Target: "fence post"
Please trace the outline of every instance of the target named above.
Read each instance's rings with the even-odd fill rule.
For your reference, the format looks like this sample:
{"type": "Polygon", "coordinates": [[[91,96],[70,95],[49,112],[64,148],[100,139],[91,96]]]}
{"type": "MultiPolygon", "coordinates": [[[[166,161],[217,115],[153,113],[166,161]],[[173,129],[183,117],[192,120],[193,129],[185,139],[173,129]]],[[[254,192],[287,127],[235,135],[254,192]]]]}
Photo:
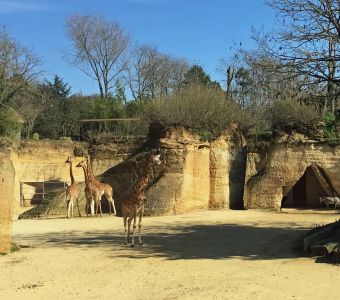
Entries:
{"type": "Polygon", "coordinates": [[[21,206],[25,206],[23,196],[23,189],[22,182],[20,182],[20,204],[21,206]]]}
{"type": "Polygon", "coordinates": [[[45,200],[45,181],[43,181],[43,191],[42,195],[43,193],[42,197],[43,195],[42,200],[45,200]]]}

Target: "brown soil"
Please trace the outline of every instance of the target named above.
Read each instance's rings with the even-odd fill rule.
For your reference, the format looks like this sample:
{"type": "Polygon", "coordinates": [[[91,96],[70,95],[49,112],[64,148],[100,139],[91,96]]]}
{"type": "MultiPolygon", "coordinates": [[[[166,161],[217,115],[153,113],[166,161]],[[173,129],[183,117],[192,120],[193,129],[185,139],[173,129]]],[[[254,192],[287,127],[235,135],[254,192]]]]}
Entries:
{"type": "Polygon", "coordinates": [[[314,258],[304,257],[301,253],[294,251],[294,241],[311,226],[333,222],[340,216],[332,211],[292,211],[280,213],[255,210],[246,211],[209,211],[173,216],[144,218],[144,245],[131,248],[122,243],[122,218],[110,216],[94,218],[27,220],[14,221],[13,230],[13,242],[32,245],[14,253],[0,257],[0,299],[6,299],[261,299],[337,299],[339,295],[335,284],[340,281],[340,271],[338,266],[319,262],[314,258]]]}

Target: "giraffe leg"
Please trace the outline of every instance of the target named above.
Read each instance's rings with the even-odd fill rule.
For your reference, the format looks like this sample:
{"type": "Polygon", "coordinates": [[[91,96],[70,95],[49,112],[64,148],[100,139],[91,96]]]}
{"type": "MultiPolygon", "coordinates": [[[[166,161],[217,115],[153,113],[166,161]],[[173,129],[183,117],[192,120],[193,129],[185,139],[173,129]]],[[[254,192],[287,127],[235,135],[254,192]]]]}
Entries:
{"type": "Polygon", "coordinates": [[[127,238],[127,242],[128,242],[132,241],[130,240],[131,226],[132,217],[130,215],[128,218],[128,229],[127,238]]]}
{"type": "Polygon", "coordinates": [[[98,216],[99,206],[99,202],[97,199],[96,204],[95,215],[98,216]]]}
{"type": "Polygon", "coordinates": [[[67,218],[70,218],[70,212],[71,200],[68,200],[67,205],[67,218]]]}
{"type": "Polygon", "coordinates": [[[116,202],[112,199],[114,198],[111,198],[112,208],[113,206],[113,212],[115,215],[116,217],[117,213],[115,203],[116,202]]]}
{"type": "Polygon", "coordinates": [[[142,209],[139,214],[139,220],[138,224],[139,232],[139,245],[143,245],[142,239],[141,236],[141,231],[142,223],[143,211],[144,213],[143,209],[142,209]]]}
{"type": "Polygon", "coordinates": [[[78,202],[79,198],[77,196],[76,201],[78,213],[78,216],[81,217],[81,215],[79,207],[79,200],[78,202]]]}
{"type": "Polygon", "coordinates": [[[71,198],[70,200],[70,195],[68,194],[66,194],[66,198],[67,210],[67,218],[70,218],[69,208],[70,202],[71,198]]]}
{"type": "Polygon", "coordinates": [[[116,215],[116,211],[114,201],[112,197],[113,196],[107,195],[107,197],[109,204],[109,213],[111,216],[111,205],[112,205],[114,213],[114,215],[116,215]]]}
{"type": "Polygon", "coordinates": [[[90,208],[91,212],[91,216],[93,216],[95,212],[95,201],[93,198],[91,201],[91,207],[90,208]]]}
{"type": "Polygon", "coordinates": [[[124,227],[124,244],[127,244],[128,242],[127,227],[127,217],[124,213],[123,219],[124,227]]]}
{"type": "Polygon", "coordinates": [[[134,247],[135,229],[136,231],[136,220],[137,218],[136,213],[134,213],[133,218],[133,227],[132,236],[131,247],[134,247]]]}
{"type": "Polygon", "coordinates": [[[102,210],[101,201],[100,199],[99,204],[100,215],[102,218],[102,210]]]}
{"type": "Polygon", "coordinates": [[[73,204],[73,200],[72,197],[70,201],[71,213],[71,217],[73,217],[73,211],[74,205],[73,204]]]}

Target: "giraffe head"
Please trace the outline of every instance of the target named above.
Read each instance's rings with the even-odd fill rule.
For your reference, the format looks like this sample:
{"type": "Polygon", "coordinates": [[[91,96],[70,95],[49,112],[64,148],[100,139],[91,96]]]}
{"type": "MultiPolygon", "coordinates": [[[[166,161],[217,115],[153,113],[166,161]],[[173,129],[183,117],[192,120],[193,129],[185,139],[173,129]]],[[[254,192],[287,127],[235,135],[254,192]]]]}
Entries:
{"type": "Polygon", "coordinates": [[[71,156],[69,156],[65,162],[66,163],[72,163],[73,160],[71,156]]]}
{"type": "Polygon", "coordinates": [[[79,162],[76,166],[77,167],[85,167],[86,169],[86,166],[85,161],[83,161],[79,162]]]}

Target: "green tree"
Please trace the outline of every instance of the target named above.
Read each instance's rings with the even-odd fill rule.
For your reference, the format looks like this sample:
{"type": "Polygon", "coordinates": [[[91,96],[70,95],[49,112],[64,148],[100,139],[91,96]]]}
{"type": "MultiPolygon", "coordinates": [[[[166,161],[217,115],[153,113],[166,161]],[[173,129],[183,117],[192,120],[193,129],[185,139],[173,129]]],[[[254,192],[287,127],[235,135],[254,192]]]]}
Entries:
{"type": "Polygon", "coordinates": [[[204,70],[201,66],[197,65],[193,65],[186,73],[184,77],[184,85],[199,85],[221,89],[220,84],[216,81],[212,81],[210,77],[204,70]]]}
{"type": "Polygon", "coordinates": [[[44,107],[39,116],[34,129],[36,131],[43,137],[48,138],[58,138],[61,136],[66,136],[70,134],[69,126],[70,120],[70,108],[69,97],[71,88],[70,88],[69,84],[64,82],[58,75],[55,75],[53,81],[46,80],[45,83],[41,84],[39,88],[41,94],[45,95],[46,100],[44,104],[44,107]]]}
{"type": "Polygon", "coordinates": [[[125,93],[125,89],[120,80],[116,80],[115,84],[115,88],[114,99],[115,100],[120,102],[126,104],[127,99],[125,93]]]}
{"type": "Polygon", "coordinates": [[[59,106],[59,113],[61,121],[62,136],[66,136],[67,134],[67,130],[68,108],[68,97],[70,94],[71,88],[68,83],[66,83],[57,75],[55,75],[54,78],[53,82],[47,81],[49,80],[46,81],[47,85],[47,88],[50,92],[57,102],[58,104],[55,105],[59,106]]]}

